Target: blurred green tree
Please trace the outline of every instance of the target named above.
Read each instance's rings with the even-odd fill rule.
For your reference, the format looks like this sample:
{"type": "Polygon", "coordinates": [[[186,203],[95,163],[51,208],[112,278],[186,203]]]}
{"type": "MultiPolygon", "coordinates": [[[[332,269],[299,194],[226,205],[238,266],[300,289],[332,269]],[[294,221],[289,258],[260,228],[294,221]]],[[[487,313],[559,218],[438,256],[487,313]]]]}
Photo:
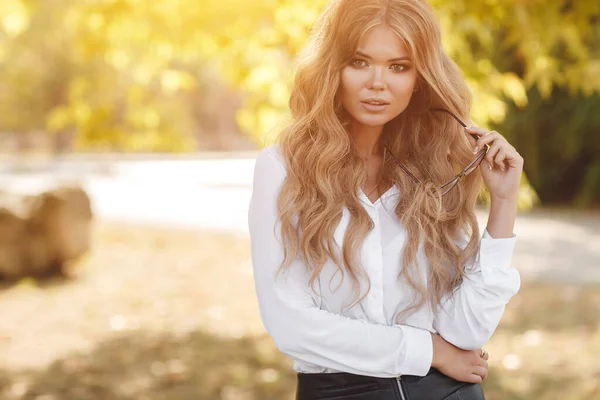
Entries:
{"type": "MultiPolygon", "coordinates": [[[[447,27],[448,34],[457,30],[461,33],[446,47],[458,49],[452,54],[468,77],[474,80],[471,85],[475,93],[474,115],[481,121],[502,132],[525,158],[525,173],[539,200],[545,204],[566,204],[579,207],[600,206],[600,126],[597,113],[600,88],[600,2],[556,0],[524,2],[523,1],[494,1],[472,2],[468,8],[450,7],[441,13],[444,18],[458,23],[447,27]]],[[[439,8],[449,3],[440,1],[439,8]]]]}
{"type": "Polygon", "coordinates": [[[570,95],[567,89],[554,89],[551,97],[545,97],[535,88],[528,92],[529,105],[522,109],[508,102],[507,118],[495,128],[510,134],[512,144],[519,149],[525,160],[525,169],[529,181],[543,204],[568,205],[581,208],[588,207],[600,208],[600,112],[600,95],[596,94],[588,96],[582,94],[570,95]]]}
{"type": "MultiPolygon", "coordinates": [[[[598,157],[590,154],[599,142],[593,98],[600,90],[600,2],[569,0],[528,1],[510,0],[431,0],[441,23],[445,48],[462,69],[474,95],[472,118],[480,125],[493,127],[501,131],[518,149],[526,159],[524,183],[520,203],[525,208],[540,200],[545,203],[564,202],[580,206],[590,205],[600,199],[598,157]],[[567,113],[553,113],[553,106],[563,107],[567,113]],[[581,107],[573,114],[567,114],[576,103],[581,107]],[[562,138],[554,141],[544,140],[544,136],[562,138]]],[[[305,42],[310,26],[327,1],[323,0],[288,0],[275,2],[264,0],[264,8],[255,7],[266,14],[252,26],[244,12],[227,16],[232,27],[249,26],[246,32],[224,30],[213,32],[220,51],[214,54],[218,60],[224,60],[228,77],[250,95],[238,115],[239,123],[262,144],[269,143],[277,133],[278,123],[286,113],[290,79],[294,57],[305,42]]],[[[215,19],[220,9],[216,5],[213,9],[215,19]]]]}

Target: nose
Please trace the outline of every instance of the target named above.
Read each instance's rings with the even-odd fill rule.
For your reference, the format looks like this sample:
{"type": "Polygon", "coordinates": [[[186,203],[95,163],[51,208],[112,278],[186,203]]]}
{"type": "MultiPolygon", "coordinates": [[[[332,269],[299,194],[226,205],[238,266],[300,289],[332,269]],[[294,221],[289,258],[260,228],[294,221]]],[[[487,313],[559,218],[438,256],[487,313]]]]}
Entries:
{"type": "Polygon", "coordinates": [[[382,67],[376,66],[377,67],[373,67],[370,78],[367,85],[369,89],[376,90],[381,90],[385,89],[384,75],[384,71],[382,67]]]}

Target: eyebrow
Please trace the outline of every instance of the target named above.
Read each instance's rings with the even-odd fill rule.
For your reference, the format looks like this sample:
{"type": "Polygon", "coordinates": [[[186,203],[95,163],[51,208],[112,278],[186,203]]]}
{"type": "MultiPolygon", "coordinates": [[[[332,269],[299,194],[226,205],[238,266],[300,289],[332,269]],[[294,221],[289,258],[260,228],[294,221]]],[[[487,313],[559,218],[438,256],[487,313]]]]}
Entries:
{"type": "MultiPolygon", "coordinates": [[[[388,62],[401,61],[406,60],[410,61],[411,60],[410,57],[406,56],[402,56],[402,57],[393,58],[388,60],[388,62]]],[[[356,55],[361,56],[367,59],[372,60],[372,59],[373,58],[368,55],[359,51],[356,51],[356,55]]]]}

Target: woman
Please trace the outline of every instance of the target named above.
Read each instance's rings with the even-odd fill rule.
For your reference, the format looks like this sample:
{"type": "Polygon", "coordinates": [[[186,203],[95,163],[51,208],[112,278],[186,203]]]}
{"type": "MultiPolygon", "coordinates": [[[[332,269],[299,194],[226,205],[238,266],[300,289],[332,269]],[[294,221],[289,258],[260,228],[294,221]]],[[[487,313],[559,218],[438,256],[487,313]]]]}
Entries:
{"type": "Polygon", "coordinates": [[[520,288],[519,272],[510,265],[515,242],[513,231],[523,159],[499,133],[465,126],[470,108],[470,93],[459,70],[442,49],[438,24],[429,5],[419,0],[340,0],[330,3],[320,17],[297,71],[290,100],[292,118],[275,145],[263,149],[256,160],[249,223],[256,289],[263,323],[279,349],[293,358],[298,377],[297,399],[483,399],[480,382],[487,376],[487,354],[481,349],[496,329],[508,301],[520,288]],[[481,237],[474,209],[483,180],[492,198],[487,225],[481,237]]]}

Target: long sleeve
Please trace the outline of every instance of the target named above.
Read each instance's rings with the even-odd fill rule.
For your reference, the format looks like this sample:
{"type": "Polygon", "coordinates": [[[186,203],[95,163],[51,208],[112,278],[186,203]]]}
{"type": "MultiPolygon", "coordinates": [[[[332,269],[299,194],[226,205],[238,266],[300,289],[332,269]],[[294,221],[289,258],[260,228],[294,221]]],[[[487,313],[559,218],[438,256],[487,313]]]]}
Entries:
{"type": "Polygon", "coordinates": [[[520,288],[520,275],[517,269],[511,266],[511,262],[516,239],[516,234],[509,238],[492,238],[485,229],[481,239],[480,251],[478,259],[474,266],[466,269],[466,277],[452,295],[446,296],[434,318],[434,327],[445,340],[462,349],[471,350],[481,347],[486,344],[496,329],[504,312],[505,306],[520,288]]]}
{"type": "Polygon", "coordinates": [[[283,250],[279,231],[280,225],[277,216],[277,198],[286,173],[284,165],[270,147],[260,152],[255,165],[253,188],[248,217],[255,285],[262,322],[280,351],[295,359],[344,372],[380,377],[393,377],[404,374],[424,376],[430,368],[433,356],[432,339],[429,331],[408,326],[391,326],[374,324],[363,320],[349,318],[320,309],[309,284],[309,273],[298,259],[292,264],[290,270],[279,274],[275,281],[275,274],[283,259],[283,250]]]}

